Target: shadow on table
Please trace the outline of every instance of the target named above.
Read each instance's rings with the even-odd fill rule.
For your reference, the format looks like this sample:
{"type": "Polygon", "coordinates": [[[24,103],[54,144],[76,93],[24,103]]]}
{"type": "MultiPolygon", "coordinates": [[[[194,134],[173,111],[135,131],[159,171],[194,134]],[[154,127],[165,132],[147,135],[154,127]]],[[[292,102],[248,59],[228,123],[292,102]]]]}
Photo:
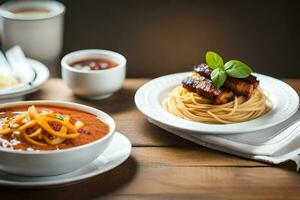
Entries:
{"type": "MultiPolygon", "coordinates": [[[[282,168],[282,169],[296,173],[297,171],[296,172],[297,167],[295,163],[296,162],[290,161],[283,163],[278,165],[278,167],[282,168]]],[[[298,173],[299,175],[299,170],[298,173]]]]}
{"type": "Polygon", "coordinates": [[[111,193],[119,189],[129,182],[135,176],[137,168],[136,161],[131,157],[121,165],[112,170],[105,173],[79,183],[63,187],[55,188],[28,189],[16,189],[12,188],[0,187],[0,199],[8,199],[12,200],[17,199],[27,200],[25,199],[34,200],[44,200],[53,199],[58,200],[62,199],[66,200],[70,199],[74,200],[79,199],[89,199],[95,197],[97,197],[111,193]]]}
{"type": "MultiPolygon", "coordinates": [[[[106,99],[101,100],[91,101],[84,100],[84,104],[89,104],[89,105],[102,110],[107,113],[112,114],[123,112],[132,108],[135,107],[134,98],[134,96],[136,91],[134,89],[130,88],[122,88],[122,89],[114,94],[110,97],[106,99]]],[[[81,99],[80,99],[81,101],[83,100],[81,99]]]]}

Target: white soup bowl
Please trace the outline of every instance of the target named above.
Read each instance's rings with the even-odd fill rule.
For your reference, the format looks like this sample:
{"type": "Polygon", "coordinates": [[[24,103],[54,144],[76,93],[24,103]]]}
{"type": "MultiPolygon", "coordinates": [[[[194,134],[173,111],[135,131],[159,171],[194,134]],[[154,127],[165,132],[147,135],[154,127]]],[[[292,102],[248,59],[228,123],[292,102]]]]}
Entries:
{"type": "Polygon", "coordinates": [[[61,61],[62,73],[62,77],[65,82],[69,88],[73,91],[75,95],[85,98],[94,100],[106,98],[110,96],[121,88],[125,78],[126,74],[126,61],[125,57],[118,53],[112,51],[96,49],[89,49],[87,50],[81,50],[70,53],[64,56],[61,61]],[[99,70],[84,71],[70,66],[70,64],[87,59],[105,59],[110,60],[118,64],[117,66],[109,69],[99,70]]]}
{"type": "Polygon", "coordinates": [[[109,125],[109,133],[103,137],[93,142],[68,149],[40,151],[21,151],[0,147],[0,170],[14,174],[26,176],[47,176],[64,174],[76,170],[93,161],[108,147],[113,137],[115,130],[115,122],[109,115],[97,109],[87,106],[70,102],[58,101],[46,101],[27,101],[4,104],[0,105],[0,109],[19,106],[43,105],[47,105],[63,107],[83,111],[92,114],[101,119],[109,125]]]}

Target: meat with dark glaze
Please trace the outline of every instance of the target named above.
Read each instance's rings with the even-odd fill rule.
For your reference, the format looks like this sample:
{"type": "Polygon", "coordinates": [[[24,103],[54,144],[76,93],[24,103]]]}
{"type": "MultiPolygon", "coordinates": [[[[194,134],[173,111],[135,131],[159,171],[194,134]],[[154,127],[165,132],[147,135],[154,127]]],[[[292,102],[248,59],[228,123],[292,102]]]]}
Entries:
{"type": "Polygon", "coordinates": [[[192,92],[194,92],[212,101],[213,103],[218,104],[222,104],[226,103],[230,101],[234,98],[234,96],[233,92],[226,89],[217,89],[210,80],[203,77],[196,78],[194,75],[183,80],[182,83],[183,87],[187,89],[192,92]]]}
{"type": "MultiPolygon", "coordinates": [[[[231,90],[237,95],[249,97],[252,96],[254,89],[256,89],[259,83],[259,82],[256,77],[250,74],[247,78],[236,78],[230,77],[228,76],[224,83],[224,87],[229,89],[231,90]]],[[[200,75],[207,78],[210,78],[210,73],[211,75],[212,70],[207,64],[203,63],[199,65],[195,67],[194,66],[194,71],[198,73],[200,75]]]]}

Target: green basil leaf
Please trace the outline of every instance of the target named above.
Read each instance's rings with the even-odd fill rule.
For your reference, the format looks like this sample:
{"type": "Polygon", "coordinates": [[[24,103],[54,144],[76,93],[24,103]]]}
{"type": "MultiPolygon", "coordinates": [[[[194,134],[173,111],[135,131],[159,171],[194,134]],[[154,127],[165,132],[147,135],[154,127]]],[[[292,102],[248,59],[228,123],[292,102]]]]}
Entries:
{"type": "Polygon", "coordinates": [[[224,69],[224,63],[222,57],[216,53],[212,51],[208,51],[206,54],[206,62],[209,67],[213,69],[219,68],[224,69]]]}
{"type": "Polygon", "coordinates": [[[224,83],[227,77],[227,75],[225,71],[219,68],[217,68],[213,70],[211,74],[211,79],[215,87],[219,89],[224,83]]]}
{"type": "Polygon", "coordinates": [[[225,63],[225,70],[228,76],[236,78],[245,78],[249,76],[251,74],[252,70],[249,66],[242,62],[237,60],[231,60],[225,63]]]}

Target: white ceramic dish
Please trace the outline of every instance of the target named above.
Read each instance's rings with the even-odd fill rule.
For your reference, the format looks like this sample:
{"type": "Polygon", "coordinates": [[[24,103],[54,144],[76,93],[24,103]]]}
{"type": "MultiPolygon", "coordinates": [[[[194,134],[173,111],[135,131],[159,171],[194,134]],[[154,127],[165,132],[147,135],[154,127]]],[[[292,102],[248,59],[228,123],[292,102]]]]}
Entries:
{"type": "Polygon", "coordinates": [[[1,92],[0,97],[0,101],[1,103],[5,102],[9,102],[18,100],[22,100],[24,97],[26,95],[34,92],[41,88],[42,85],[48,80],[49,76],[49,71],[47,67],[43,64],[36,60],[30,59],[28,59],[30,66],[32,67],[36,74],[35,80],[29,85],[22,87],[8,90],[4,90],[7,92],[1,92]]]}
{"type": "Polygon", "coordinates": [[[64,174],[76,170],[97,158],[106,148],[109,144],[115,131],[115,122],[109,115],[97,109],[87,106],[70,102],[56,101],[26,101],[22,102],[10,103],[0,105],[0,109],[8,107],[38,105],[46,105],[59,106],[84,111],[92,114],[98,117],[108,124],[110,130],[108,134],[96,141],[76,147],[55,151],[57,150],[47,151],[19,151],[6,148],[0,147],[0,170],[14,174],[26,176],[47,176],[64,174]]]}
{"type": "Polygon", "coordinates": [[[115,92],[121,88],[125,78],[126,72],[126,61],[125,57],[118,53],[111,51],[105,50],[91,49],[86,50],[81,50],[70,53],[63,57],[61,61],[62,73],[62,77],[65,82],[72,90],[74,94],[88,99],[101,99],[106,98],[110,96],[115,92]],[[73,68],[69,65],[74,62],[79,61],[86,59],[108,59],[115,62],[119,65],[110,69],[90,71],[85,71],[73,68]]]}
{"type": "Polygon", "coordinates": [[[92,162],[88,164],[77,170],[70,173],[57,176],[39,177],[32,177],[18,176],[1,172],[0,173],[0,185],[4,186],[13,187],[31,188],[34,187],[54,187],[63,186],[67,184],[74,184],[103,173],[114,168],[122,163],[130,156],[131,148],[131,144],[129,140],[125,136],[121,134],[116,132],[114,135],[110,144],[104,152],[97,158],[92,162]]]}
{"type": "Polygon", "coordinates": [[[202,134],[225,134],[242,133],[260,130],[274,126],[286,120],[294,114],[298,110],[299,104],[299,98],[296,92],[287,84],[277,79],[267,76],[259,74],[255,74],[260,82],[260,87],[269,94],[269,97],[273,105],[272,110],[266,114],[256,119],[245,122],[226,125],[216,125],[190,121],[179,118],[165,111],[161,104],[162,101],[172,89],[181,84],[181,81],[191,73],[189,71],[184,73],[179,73],[160,77],[150,81],[144,85],[136,92],[135,99],[135,103],[139,110],[149,118],[162,124],[163,125],[192,133],[202,134]]]}

